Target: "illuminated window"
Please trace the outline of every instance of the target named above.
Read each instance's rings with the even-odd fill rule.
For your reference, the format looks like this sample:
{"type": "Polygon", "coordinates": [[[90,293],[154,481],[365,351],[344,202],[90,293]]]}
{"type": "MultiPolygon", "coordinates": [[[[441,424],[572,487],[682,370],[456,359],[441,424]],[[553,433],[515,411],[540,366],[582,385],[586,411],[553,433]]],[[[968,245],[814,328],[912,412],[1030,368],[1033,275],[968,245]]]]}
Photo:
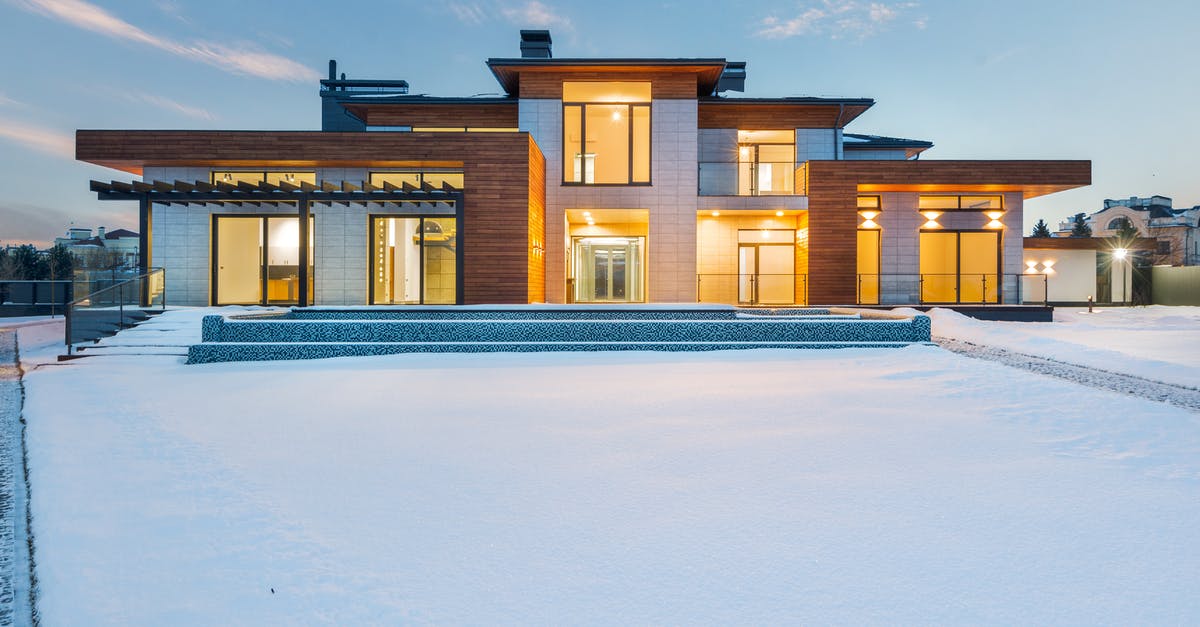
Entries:
{"type": "Polygon", "coordinates": [[[376,172],[369,172],[369,184],[378,187],[385,187],[389,185],[401,188],[406,184],[419,190],[425,182],[440,190],[446,183],[456,189],[464,189],[464,176],[461,170],[432,170],[413,169],[407,170],[376,172]]]}
{"type": "Polygon", "coordinates": [[[211,183],[226,183],[236,185],[241,182],[257,185],[263,182],[274,185],[282,183],[299,186],[301,182],[316,185],[316,174],[312,171],[260,171],[212,171],[211,176],[211,183]]]}
{"type": "Polygon", "coordinates": [[[1003,210],[1003,198],[998,195],[962,196],[953,195],[920,195],[918,203],[918,210],[957,210],[970,211],[1003,210]]]}
{"type": "Polygon", "coordinates": [[[563,82],[563,179],[565,183],[590,184],[645,184],[650,182],[650,82],[563,82]]]}
{"type": "Polygon", "coordinates": [[[795,139],[794,130],[771,130],[743,131],[738,131],[739,195],[789,195],[794,193],[795,165],[795,139]]]}

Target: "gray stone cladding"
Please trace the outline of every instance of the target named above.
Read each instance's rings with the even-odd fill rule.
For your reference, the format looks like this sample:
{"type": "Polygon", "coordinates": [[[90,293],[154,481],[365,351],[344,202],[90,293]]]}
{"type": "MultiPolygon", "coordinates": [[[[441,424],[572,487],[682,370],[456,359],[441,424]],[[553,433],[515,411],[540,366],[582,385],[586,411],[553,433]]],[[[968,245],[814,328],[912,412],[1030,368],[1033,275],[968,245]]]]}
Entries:
{"type": "Polygon", "coordinates": [[[528,316],[524,319],[471,318],[481,312],[426,311],[426,319],[377,318],[371,311],[339,312],[344,315],[359,314],[353,318],[314,319],[294,315],[245,317],[206,316],[203,321],[203,342],[189,348],[188,363],[309,358],[413,352],[485,352],[667,350],[671,351],[773,348],[891,347],[930,342],[930,318],[921,314],[909,318],[820,313],[806,309],[780,314],[772,310],[701,312],[641,312],[646,315],[671,313],[673,317],[631,319],[631,311],[612,311],[607,318],[597,318],[598,311],[579,312],[588,317],[564,318],[569,312],[559,312],[557,319],[528,316]],[[725,320],[712,317],[717,312],[726,315],[725,320]]]}

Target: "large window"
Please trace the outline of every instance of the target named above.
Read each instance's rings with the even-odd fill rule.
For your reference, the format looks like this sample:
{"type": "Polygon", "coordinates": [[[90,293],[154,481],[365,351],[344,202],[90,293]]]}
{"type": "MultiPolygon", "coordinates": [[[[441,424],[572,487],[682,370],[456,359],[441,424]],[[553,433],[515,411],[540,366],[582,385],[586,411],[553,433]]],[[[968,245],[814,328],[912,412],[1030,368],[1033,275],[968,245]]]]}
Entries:
{"type": "Polygon", "coordinates": [[[457,220],[452,217],[377,217],[372,217],[372,304],[457,304],[458,254],[457,220]]]}
{"type": "Polygon", "coordinates": [[[738,150],[739,184],[738,195],[789,195],[794,193],[795,165],[795,130],[758,130],[756,131],[738,131],[738,150]]]}
{"type": "Polygon", "coordinates": [[[274,185],[284,183],[298,186],[301,182],[316,185],[316,176],[314,171],[256,171],[232,170],[230,171],[213,171],[210,176],[213,184],[222,182],[236,185],[240,182],[255,184],[262,182],[274,185]]]}
{"type": "Polygon", "coordinates": [[[401,188],[406,184],[412,187],[420,189],[424,183],[440,189],[446,184],[457,189],[464,189],[464,175],[460,169],[435,170],[427,169],[406,169],[404,170],[376,171],[370,172],[368,178],[370,184],[376,187],[383,187],[390,185],[401,188]]]}
{"type": "MultiPolygon", "coordinates": [[[[299,218],[294,216],[219,216],[214,216],[213,252],[215,260],[213,271],[213,304],[218,305],[243,304],[282,305],[299,303],[300,276],[299,218]]],[[[309,294],[312,295],[314,272],[313,223],[310,217],[308,262],[309,294]]]]}
{"type": "Polygon", "coordinates": [[[921,277],[921,301],[927,303],[998,303],[1000,294],[1000,233],[993,231],[939,231],[921,230],[919,237],[919,262],[921,277]]]}
{"type": "Polygon", "coordinates": [[[650,82],[563,82],[563,182],[571,184],[650,184],[650,82]]]}

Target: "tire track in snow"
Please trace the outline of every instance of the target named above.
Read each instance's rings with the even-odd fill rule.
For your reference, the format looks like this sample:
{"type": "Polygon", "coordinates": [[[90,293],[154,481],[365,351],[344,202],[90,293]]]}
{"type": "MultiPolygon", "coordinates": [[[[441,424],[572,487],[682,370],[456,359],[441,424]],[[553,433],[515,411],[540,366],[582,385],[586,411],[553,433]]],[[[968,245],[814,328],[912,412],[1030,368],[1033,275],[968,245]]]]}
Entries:
{"type": "Polygon", "coordinates": [[[993,361],[1012,367],[1040,374],[1045,374],[1083,385],[1169,404],[1200,413],[1200,390],[1125,374],[1102,370],[992,346],[975,344],[951,338],[934,336],[933,341],[946,350],[970,357],[993,361]]]}

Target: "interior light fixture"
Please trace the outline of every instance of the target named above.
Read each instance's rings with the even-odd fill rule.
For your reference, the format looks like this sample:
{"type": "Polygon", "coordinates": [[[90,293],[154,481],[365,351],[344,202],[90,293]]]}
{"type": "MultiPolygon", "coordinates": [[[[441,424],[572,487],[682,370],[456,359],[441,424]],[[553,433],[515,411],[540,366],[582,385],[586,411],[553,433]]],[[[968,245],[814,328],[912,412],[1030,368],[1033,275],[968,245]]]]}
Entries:
{"type": "Polygon", "coordinates": [[[741,157],[745,158],[749,157],[749,148],[747,147],[741,147],[739,153],[741,157]]]}
{"type": "Polygon", "coordinates": [[[612,120],[615,121],[619,121],[623,118],[619,110],[614,110],[612,114],[612,120]]]}
{"type": "Polygon", "coordinates": [[[715,210],[710,213],[711,217],[718,217],[720,216],[720,212],[715,210]]]}
{"type": "Polygon", "coordinates": [[[582,214],[585,217],[591,217],[591,212],[589,211],[583,211],[582,214]]]}
{"type": "Polygon", "coordinates": [[[223,179],[222,180],[227,182],[232,180],[232,178],[231,174],[227,172],[223,175],[223,179]]]}
{"type": "Polygon", "coordinates": [[[784,212],[782,211],[776,211],[775,214],[778,217],[782,217],[784,216],[784,212]]]}

